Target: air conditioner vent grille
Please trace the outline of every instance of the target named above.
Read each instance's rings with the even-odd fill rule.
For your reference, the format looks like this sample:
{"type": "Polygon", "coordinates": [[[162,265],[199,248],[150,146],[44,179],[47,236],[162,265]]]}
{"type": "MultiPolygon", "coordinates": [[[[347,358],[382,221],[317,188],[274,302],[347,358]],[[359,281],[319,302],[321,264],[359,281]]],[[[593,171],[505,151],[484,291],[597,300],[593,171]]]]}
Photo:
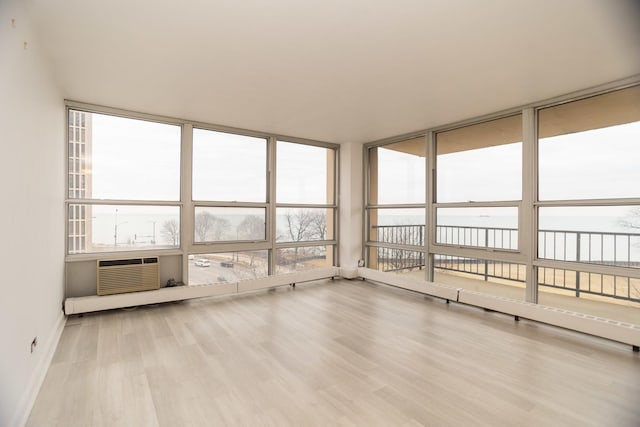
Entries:
{"type": "Polygon", "coordinates": [[[107,295],[131,292],[159,289],[159,264],[157,256],[152,258],[142,258],[111,260],[104,260],[98,261],[97,276],[97,295],[107,295]]]}

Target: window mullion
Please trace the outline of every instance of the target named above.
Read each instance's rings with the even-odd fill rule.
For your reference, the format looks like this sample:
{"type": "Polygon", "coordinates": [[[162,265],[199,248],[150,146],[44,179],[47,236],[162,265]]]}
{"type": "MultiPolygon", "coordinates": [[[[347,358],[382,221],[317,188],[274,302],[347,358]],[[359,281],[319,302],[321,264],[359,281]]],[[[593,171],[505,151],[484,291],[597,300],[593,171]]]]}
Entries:
{"type": "Polygon", "coordinates": [[[182,203],[181,216],[181,227],[180,240],[183,251],[182,262],[182,279],[183,283],[189,283],[189,264],[187,254],[192,251],[194,239],[194,206],[192,194],[192,180],[193,150],[193,129],[192,125],[187,123],[182,126],[181,149],[181,199],[182,203]]]}

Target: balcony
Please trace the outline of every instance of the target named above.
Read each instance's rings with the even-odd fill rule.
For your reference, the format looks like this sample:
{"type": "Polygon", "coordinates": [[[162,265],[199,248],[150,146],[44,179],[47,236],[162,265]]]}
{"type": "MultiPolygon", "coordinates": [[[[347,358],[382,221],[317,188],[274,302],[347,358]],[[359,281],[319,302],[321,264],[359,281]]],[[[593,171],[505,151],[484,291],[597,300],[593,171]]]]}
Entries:
{"type": "MultiPolygon", "coordinates": [[[[640,324],[640,280],[629,277],[538,267],[539,303],[627,322],[640,324]]],[[[538,230],[539,259],[577,262],[633,268],[640,268],[640,233],[618,233],[563,230],[538,230]]],[[[436,254],[434,258],[434,281],[459,287],[516,299],[524,299],[526,269],[524,265],[515,263],[436,254]]],[[[497,228],[441,225],[436,227],[436,242],[446,245],[507,250],[518,250],[518,230],[514,228],[497,228]]],[[[424,279],[425,254],[421,251],[377,246],[374,259],[378,270],[405,274],[424,279]]],[[[425,225],[373,225],[378,243],[382,244],[423,247],[424,243],[425,225]]]]}

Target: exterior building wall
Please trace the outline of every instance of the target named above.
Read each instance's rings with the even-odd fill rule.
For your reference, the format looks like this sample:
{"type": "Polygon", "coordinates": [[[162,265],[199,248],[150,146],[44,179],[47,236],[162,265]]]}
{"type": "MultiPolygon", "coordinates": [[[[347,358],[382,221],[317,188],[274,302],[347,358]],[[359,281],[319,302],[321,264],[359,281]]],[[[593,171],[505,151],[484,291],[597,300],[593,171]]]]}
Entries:
{"type": "MultiPolygon", "coordinates": [[[[91,197],[91,174],[87,172],[91,170],[92,127],[91,122],[91,113],[69,110],[68,146],[68,166],[69,198],[82,199],[87,199],[91,197]]],[[[69,210],[69,215],[67,235],[67,248],[69,254],[82,253],[90,250],[91,240],[91,207],[82,205],[70,205],[69,210]]]]}

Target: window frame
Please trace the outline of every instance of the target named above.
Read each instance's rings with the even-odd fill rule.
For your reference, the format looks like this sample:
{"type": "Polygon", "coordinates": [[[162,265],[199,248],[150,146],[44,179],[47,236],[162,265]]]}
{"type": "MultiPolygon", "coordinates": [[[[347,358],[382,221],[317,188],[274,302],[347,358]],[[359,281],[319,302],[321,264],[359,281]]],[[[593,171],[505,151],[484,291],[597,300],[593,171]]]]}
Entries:
{"type": "MultiPolygon", "coordinates": [[[[175,255],[180,253],[180,248],[136,249],[117,251],[92,252],[70,253],[69,242],[70,233],[69,206],[74,205],[99,206],[116,205],[141,206],[178,207],[181,218],[183,207],[181,202],[182,194],[180,190],[178,200],[147,200],[125,199],[98,199],[87,197],[85,189],[84,197],[70,197],[70,183],[71,172],[69,166],[70,161],[73,160],[74,166],[74,189],[78,187],[81,174],[75,173],[75,165],[80,159],[79,153],[75,152],[74,157],[70,157],[69,146],[71,128],[77,129],[77,123],[82,116],[81,124],[85,121],[84,116],[76,113],[83,113],[107,115],[116,117],[177,126],[181,129],[180,143],[181,147],[181,163],[183,162],[182,143],[184,136],[184,130],[181,121],[165,117],[139,113],[66,100],[65,105],[65,117],[66,121],[65,132],[65,173],[67,177],[65,188],[65,238],[65,262],[72,262],[113,258],[136,257],[155,255],[175,255]],[[74,116],[73,125],[69,122],[71,112],[75,112],[74,116]]],[[[82,141],[78,142],[82,147],[82,154],[86,153],[86,132],[82,141]]],[[[179,188],[182,189],[182,175],[179,173],[179,188]]],[[[81,219],[75,218],[76,222],[81,219]]],[[[84,243],[88,243],[86,238],[84,243]]]]}
{"type": "MultiPolygon", "coordinates": [[[[182,282],[188,283],[189,255],[267,250],[269,259],[269,275],[275,275],[275,249],[302,246],[326,246],[332,248],[332,266],[338,266],[339,220],[338,190],[339,186],[339,161],[340,145],[319,141],[278,135],[274,134],[143,113],[67,100],[65,100],[65,137],[64,141],[65,169],[66,177],[64,187],[65,219],[65,262],[69,263],[118,258],[153,256],[180,256],[182,260],[182,282]],[[77,149],[70,153],[69,139],[71,130],[78,119],[74,113],[72,126],[69,113],[72,110],[180,126],[181,130],[180,151],[180,195],[178,200],[172,201],[76,198],[70,197],[70,183],[77,187],[76,179],[69,180],[70,175],[69,160],[79,159],[77,149]],[[266,161],[266,198],[264,202],[248,202],[193,200],[193,129],[207,130],[265,139],[266,161]],[[69,205],[83,205],[170,206],[180,208],[180,244],[178,248],[128,250],[99,252],[69,253],[70,240],[79,238],[75,230],[77,218],[70,219],[69,205]],[[323,204],[275,204],[276,180],[276,146],[278,140],[291,143],[315,146],[333,150],[333,168],[327,172],[332,174],[333,184],[333,203],[323,204]],[[234,240],[203,242],[196,242],[194,231],[195,213],[198,207],[260,208],[265,210],[265,240],[234,240]],[[323,208],[332,209],[333,239],[320,241],[286,242],[276,242],[275,229],[276,208],[282,207],[323,208]]],[[[86,139],[86,134],[82,148],[83,152],[86,139]]]]}
{"type": "Polygon", "coordinates": [[[428,134],[424,133],[416,133],[418,134],[405,135],[375,143],[363,144],[363,151],[364,192],[363,227],[363,251],[362,258],[365,262],[366,267],[372,265],[371,256],[373,252],[377,253],[381,250],[386,250],[399,251],[403,253],[411,253],[415,252],[423,254],[423,260],[427,256],[427,243],[429,232],[429,218],[426,203],[392,203],[384,204],[371,202],[371,150],[377,148],[415,139],[422,138],[425,149],[425,201],[428,200],[430,179],[428,171],[429,157],[428,134]],[[423,210],[425,220],[422,246],[388,243],[376,241],[370,238],[371,223],[370,216],[371,210],[383,210],[385,209],[412,209],[423,210]]]}
{"type": "MultiPolygon", "coordinates": [[[[579,199],[548,199],[540,200],[538,192],[539,188],[539,154],[537,149],[534,158],[536,168],[535,175],[536,181],[534,205],[535,211],[535,237],[537,241],[540,230],[538,225],[541,208],[552,207],[570,208],[575,207],[640,207],[640,197],[630,197],[591,199],[587,198],[579,199]]],[[[640,278],[640,272],[638,268],[584,262],[580,261],[569,261],[541,258],[538,245],[536,243],[533,264],[536,268],[575,271],[582,273],[627,277],[636,279],[640,278]]],[[[535,126],[536,137],[538,136],[540,126],[539,113],[543,110],[586,100],[633,88],[640,89],[640,81],[633,81],[626,84],[613,84],[600,90],[586,91],[550,102],[538,104],[534,108],[536,121],[535,126]]],[[[536,138],[536,148],[540,139],[536,138]]]]}
{"type": "Polygon", "coordinates": [[[276,257],[276,250],[300,247],[319,247],[324,246],[333,248],[331,255],[327,249],[327,256],[331,256],[333,265],[338,265],[339,253],[338,240],[339,232],[339,207],[338,203],[339,179],[339,146],[335,144],[322,143],[315,141],[311,142],[289,137],[274,137],[272,147],[273,159],[273,178],[271,190],[272,200],[271,209],[270,213],[273,220],[270,224],[272,245],[273,250],[271,254],[271,267],[270,274],[277,274],[276,257]],[[332,203],[326,203],[322,204],[314,203],[278,203],[277,200],[277,142],[281,142],[314,146],[333,151],[333,165],[327,167],[327,179],[329,179],[329,174],[333,171],[332,203]],[[281,242],[277,241],[277,210],[282,208],[301,209],[321,209],[332,210],[332,215],[327,214],[327,222],[332,221],[333,229],[333,239],[307,241],[287,242],[288,241],[281,242]]]}
{"type": "MultiPolygon", "coordinates": [[[[430,211],[433,222],[433,235],[430,241],[431,249],[438,250],[438,254],[491,260],[496,261],[503,261],[499,255],[495,260],[495,253],[502,253],[512,261],[514,256],[519,258],[522,253],[521,241],[518,237],[518,247],[514,249],[485,247],[442,243],[437,241],[437,210],[449,208],[516,208],[518,220],[517,228],[519,237],[522,232],[522,200],[511,200],[452,202],[438,202],[437,195],[437,170],[437,138],[439,133],[447,132],[519,116],[524,117],[521,111],[516,111],[509,114],[503,114],[491,118],[467,122],[449,127],[439,128],[433,132],[433,143],[432,152],[434,152],[433,167],[433,194],[430,200],[430,211]],[[456,253],[451,253],[452,247],[456,253]]],[[[524,162],[524,122],[522,128],[523,145],[521,161],[524,162]]],[[[524,199],[524,191],[520,194],[524,199]]],[[[524,170],[521,169],[521,176],[524,170]]]]}
{"type": "MultiPolygon", "coordinates": [[[[538,303],[538,269],[551,268],[574,270],[586,273],[621,276],[640,280],[640,269],[635,268],[544,259],[538,258],[538,217],[539,207],[594,206],[640,206],[640,197],[619,199],[559,200],[540,201],[538,195],[538,112],[543,109],[605,94],[632,87],[640,86],[640,80],[636,77],[610,83],[545,100],[458,122],[435,127],[413,133],[371,142],[363,145],[363,200],[362,257],[365,261],[365,266],[369,266],[368,249],[382,246],[368,239],[368,209],[388,206],[371,205],[369,199],[369,148],[397,142],[425,134],[427,139],[426,208],[426,227],[429,238],[425,240],[425,280],[433,281],[433,255],[464,257],[524,265],[526,269],[526,287],[525,298],[527,302],[538,303]],[[438,203],[436,197],[436,146],[435,141],[437,133],[511,116],[522,114],[522,200],[514,201],[438,203]],[[487,249],[447,245],[436,243],[436,208],[461,208],[465,207],[516,207],[518,211],[518,250],[493,248],[487,249]]],[[[411,205],[395,205],[399,208],[416,207],[411,205]]],[[[405,246],[397,249],[410,249],[405,246]]]]}

